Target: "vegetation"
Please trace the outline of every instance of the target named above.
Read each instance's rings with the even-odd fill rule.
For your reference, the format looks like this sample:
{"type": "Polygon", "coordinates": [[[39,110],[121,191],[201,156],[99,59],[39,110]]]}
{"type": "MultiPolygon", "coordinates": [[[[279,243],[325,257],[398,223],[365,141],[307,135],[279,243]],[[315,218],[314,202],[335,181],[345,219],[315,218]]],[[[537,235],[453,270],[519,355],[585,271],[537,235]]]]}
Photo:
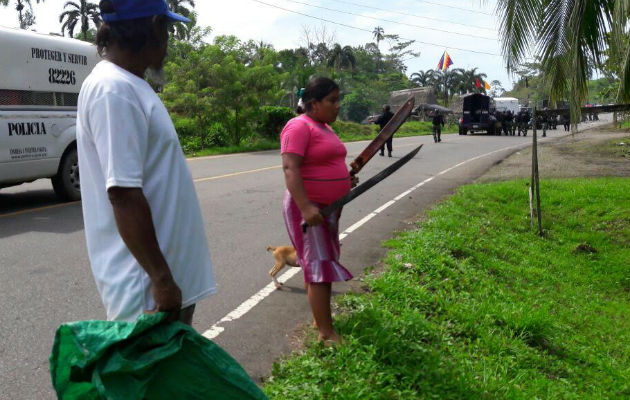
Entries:
{"type": "Polygon", "coordinates": [[[211,44],[205,40],[211,30],[196,26],[194,13],[189,13],[192,23],[183,25],[181,37],[173,37],[165,69],[167,83],[159,88],[161,97],[171,113],[185,148],[191,153],[215,146],[240,146],[243,141],[256,142],[260,139],[276,138],[283,124],[291,115],[289,110],[294,110],[297,104],[296,92],[314,75],[330,76],[338,82],[343,93],[341,119],[360,122],[387,102],[391,90],[408,88],[414,86],[406,76],[402,58],[408,56],[410,42],[401,42],[396,35],[376,35],[379,42],[386,40],[391,43],[389,54],[382,54],[375,43],[354,47],[334,43],[325,32],[305,30],[304,47],[277,51],[267,43],[241,40],[233,36],[216,36],[211,44]]]}
{"type": "Polygon", "coordinates": [[[59,17],[59,22],[62,23],[61,30],[62,34],[67,31],[70,37],[74,37],[74,31],[77,23],[80,23],[81,38],[84,40],[88,40],[88,32],[90,29],[90,20],[97,29],[102,22],[98,6],[86,0],[80,0],[79,4],[73,1],[67,1],[64,6],[64,11],[59,17]],[[65,9],[69,7],[69,11],[65,9]]]}
{"type": "MultiPolygon", "coordinates": [[[[4,6],[6,7],[11,3],[15,4],[15,9],[18,13],[18,17],[19,25],[21,29],[27,29],[35,23],[35,15],[33,11],[32,4],[32,0],[0,0],[0,6],[4,6]]],[[[36,0],[37,3],[43,2],[45,0],[36,0]]]]}
{"type": "MultiPolygon", "coordinates": [[[[412,82],[421,87],[434,87],[441,102],[447,107],[453,95],[477,92],[486,93],[484,84],[487,74],[477,71],[477,68],[466,69],[458,68],[454,68],[443,71],[430,69],[425,71],[421,70],[412,74],[410,78],[412,82]],[[479,83],[480,87],[476,84],[479,83]]],[[[500,87],[502,84],[498,81],[493,81],[494,84],[500,87]]]]}
{"type": "Polygon", "coordinates": [[[502,399],[627,398],[630,394],[630,350],[627,345],[630,335],[628,292],[630,288],[629,246],[630,230],[626,217],[630,202],[627,178],[607,178],[542,181],[542,197],[545,237],[539,237],[529,227],[527,182],[519,181],[462,187],[458,194],[436,208],[416,230],[402,234],[387,243],[390,248],[385,272],[367,276],[363,292],[343,296],[338,302],[336,326],[346,341],[340,348],[327,348],[317,344],[314,334],[308,335],[305,349],[274,366],[273,374],[265,384],[264,391],[273,399],[330,398],[369,399],[436,398],[461,399],[502,399]]]}
{"type": "MultiPolygon", "coordinates": [[[[476,68],[417,71],[408,78],[404,59],[419,55],[410,50],[414,41],[405,41],[377,26],[366,39],[373,41],[357,46],[350,46],[334,41],[334,35],[322,28],[304,27],[299,48],[276,50],[269,43],[241,40],[233,36],[219,36],[207,41],[211,29],[197,26],[194,0],[168,0],[169,8],[193,20],[188,24],[179,23],[171,25],[171,44],[165,70],[168,83],[163,86],[154,84],[172,116],[185,147],[193,153],[210,147],[231,146],[236,149],[243,143],[254,143],[271,138],[278,129],[268,112],[272,106],[295,110],[298,99],[296,93],[315,75],[329,76],[339,82],[343,96],[340,120],[358,122],[380,112],[381,105],[387,103],[391,91],[416,87],[434,86],[440,103],[447,105],[455,94],[478,91],[484,92],[485,74],[476,68]]],[[[510,68],[520,78],[510,94],[524,102],[573,99],[573,106],[586,100],[595,103],[611,102],[621,94],[630,96],[628,21],[630,7],[625,0],[582,1],[574,7],[554,7],[556,3],[528,0],[527,7],[517,7],[515,2],[502,0],[497,4],[502,23],[503,48],[510,68]],[[540,38],[540,45],[531,47],[538,52],[534,62],[524,64],[522,55],[540,38]],[[587,84],[583,77],[590,78],[595,69],[604,77],[587,84]],[[580,92],[580,96],[569,96],[576,90],[580,92]],[[540,37],[537,21],[542,21],[540,37]]],[[[81,40],[92,41],[100,21],[96,4],[87,0],[67,1],[59,18],[62,33],[74,36],[78,27],[81,40]]],[[[0,6],[16,5],[21,28],[26,28],[34,23],[31,0],[0,0],[0,6]]],[[[499,81],[492,81],[488,95],[499,96],[506,94],[499,81]]]]}
{"type": "Polygon", "coordinates": [[[496,4],[501,23],[499,31],[502,43],[502,47],[508,70],[515,71],[532,52],[540,61],[543,81],[548,86],[551,103],[568,98],[572,112],[573,121],[578,121],[581,106],[585,103],[588,91],[587,83],[593,68],[605,69],[606,60],[619,63],[620,86],[616,94],[618,100],[630,101],[630,44],[627,38],[630,32],[630,3],[626,0],[580,0],[571,2],[570,7],[564,2],[533,0],[518,1],[500,0],[496,4]]]}

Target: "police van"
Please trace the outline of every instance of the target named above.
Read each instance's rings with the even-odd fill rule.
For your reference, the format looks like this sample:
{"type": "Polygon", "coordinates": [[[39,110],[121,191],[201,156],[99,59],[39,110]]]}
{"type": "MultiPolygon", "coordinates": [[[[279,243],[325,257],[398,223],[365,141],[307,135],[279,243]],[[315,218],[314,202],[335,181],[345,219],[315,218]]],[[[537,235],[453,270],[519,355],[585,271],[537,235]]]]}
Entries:
{"type": "Polygon", "coordinates": [[[515,116],[520,110],[519,99],[511,97],[495,97],[494,102],[496,111],[502,112],[511,111],[515,116]]]}
{"type": "Polygon", "coordinates": [[[20,30],[0,27],[0,188],[12,186],[42,178],[50,178],[55,192],[62,200],[80,200],[80,188],[75,127],[78,94],[82,83],[99,59],[96,47],[82,41],[20,30]]]}

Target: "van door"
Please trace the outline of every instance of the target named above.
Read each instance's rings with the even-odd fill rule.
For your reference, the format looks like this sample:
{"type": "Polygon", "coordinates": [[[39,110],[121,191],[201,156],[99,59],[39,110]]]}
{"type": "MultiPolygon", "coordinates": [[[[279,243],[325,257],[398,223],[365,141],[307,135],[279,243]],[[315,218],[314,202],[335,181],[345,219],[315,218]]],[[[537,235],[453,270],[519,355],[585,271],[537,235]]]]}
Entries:
{"type": "Polygon", "coordinates": [[[50,123],[50,119],[42,117],[35,112],[18,112],[10,111],[4,113],[4,117],[0,119],[1,129],[0,148],[4,149],[3,155],[0,155],[0,162],[15,161],[22,161],[42,159],[49,157],[49,149],[53,145],[54,139],[52,132],[53,128],[50,123]]]}

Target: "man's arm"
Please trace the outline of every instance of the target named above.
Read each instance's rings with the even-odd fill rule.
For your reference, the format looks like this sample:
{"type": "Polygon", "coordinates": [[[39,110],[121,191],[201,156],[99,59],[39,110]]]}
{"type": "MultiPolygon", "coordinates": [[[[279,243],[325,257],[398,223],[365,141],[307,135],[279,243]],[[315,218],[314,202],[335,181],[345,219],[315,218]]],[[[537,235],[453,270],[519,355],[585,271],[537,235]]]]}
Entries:
{"type": "Polygon", "coordinates": [[[159,247],[155,233],[150,207],[141,188],[110,187],[108,191],[108,195],[113,208],[114,215],[120,235],[126,245],[150,278],[152,286],[152,292],[156,306],[155,311],[167,311],[178,312],[181,307],[182,299],[181,292],[174,280],[168,265],[159,247]]]}

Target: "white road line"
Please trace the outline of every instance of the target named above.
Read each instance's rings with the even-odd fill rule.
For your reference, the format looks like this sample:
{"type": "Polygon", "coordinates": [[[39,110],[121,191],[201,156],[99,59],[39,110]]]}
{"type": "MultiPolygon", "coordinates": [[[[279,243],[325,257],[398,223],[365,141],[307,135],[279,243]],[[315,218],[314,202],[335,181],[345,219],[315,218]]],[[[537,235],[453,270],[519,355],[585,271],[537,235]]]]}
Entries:
{"type": "MultiPolygon", "coordinates": [[[[426,179],[387,202],[355,223],[338,236],[342,240],[374,217],[412,192],[432,180],[437,176],[442,175],[458,167],[473,161],[490,155],[499,152],[524,146],[524,144],[506,147],[466,160],[444,170],[426,179]]],[[[213,339],[220,335],[225,329],[221,324],[233,321],[238,319],[250,311],[263,300],[276,290],[275,283],[271,282],[232,311],[222,318],[202,334],[207,338],[213,339]]],[[[279,282],[284,283],[290,279],[300,271],[300,268],[291,268],[278,278],[279,282]]]]}

